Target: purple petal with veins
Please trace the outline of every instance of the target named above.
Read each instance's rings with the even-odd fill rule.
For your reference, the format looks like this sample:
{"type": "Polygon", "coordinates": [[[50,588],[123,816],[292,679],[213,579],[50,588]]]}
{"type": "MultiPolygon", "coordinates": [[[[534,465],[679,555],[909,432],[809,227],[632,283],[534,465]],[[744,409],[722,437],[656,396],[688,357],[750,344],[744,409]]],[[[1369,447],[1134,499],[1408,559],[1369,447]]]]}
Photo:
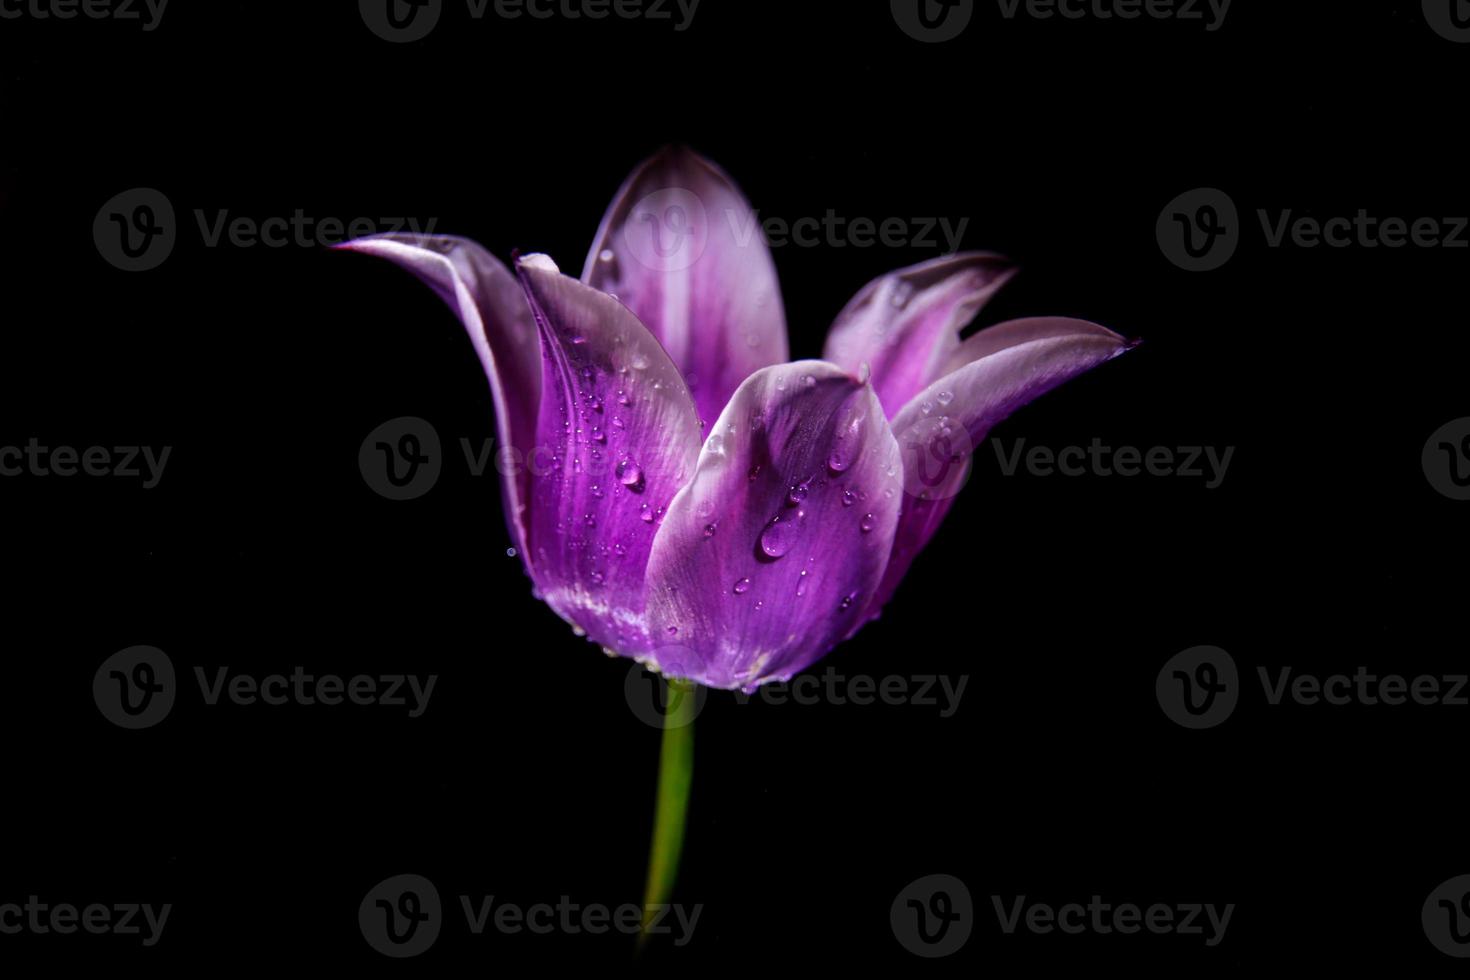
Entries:
{"type": "Polygon", "coordinates": [[[902,493],[898,448],[872,387],[824,361],[805,361],[762,369],[740,386],[704,443],[692,481],[671,503],[647,567],[649,630],[665,634],[664,646],[650,657],[665,672],[690,677],[709,686],[750,688],[770,680],[787,678],[820,657],[859,623],[861,614],[878,587],[891,549],[902,493]]]}
{"type": "Polygon", "coordinates": [[[618,192],[604,218],[586,262],[582,281],[614,295],[637,315],[664,347],[689,384],[702,421],[712,423],[740,383],[758,368],[786,361],[788,354],[785,317],[775,270],[757,215],[729,177],[717,166],[691,151],[678,147],[665,150],[637,167],[618,192]]]}
{"type": "Polygon", "coordinates": [[[531,511],[528,531],[534,581],[547,604],[602,646],[622,655],[641,656],[652,648],[643,620],[645,568],[652,545],[673,496],[692,476],[699,451],[700,431],[693,403],[678,370],[644,325],[615,299],[559,272],[547,257],[534,254],[516,264],[541,337],[542,357],[541,405],[537,423],[537,452],[530,465],[531,511]]]}
{"type": "MultiPolygon", "coordinates": [[[[458,314],[489,381],[497,415],[497,431],[502,446],[512,447],[522,460],[533,450],[541,384],[541,356],[535,323],[521,286],[505,265],[474,242],[459,237],[388,234],[361,238],[341,244],[338,248],[386,258],[411,272],[430,287],[458,314]]],[[[515,544],[530,572],[526,529],[529,477],[524,466],[508,465],[501,468],[505,515],[515,544]]]]}
{"type": "Polygon", "coordinates": [[[823,357],[855,374],[865,362],[871,370],[873,385],[890,419],[918,392],[944,373],[941,368],[960,346],[959,333],[1016,271],[1007,259],[991,253],[967,252],[939,258],[892,272],[873,281],[859,291],[838,316],[828,334],[823,357]]]}
{"type": "Polygon", "coordinates": [[[944,375],[914,396],[891,420],[905,469],[905,501],[890,563],[869,613],[874,616],[892,595],[918,553],[932,537],[964,483],[973,450],[999,422],[1019,408],[1056,387],[1129,349],[1129,342],[1112,331],[1092,323],[1066,318],[1033,318],[1007,322],[982,331],[965,340],[943,364],[944,375]]]}

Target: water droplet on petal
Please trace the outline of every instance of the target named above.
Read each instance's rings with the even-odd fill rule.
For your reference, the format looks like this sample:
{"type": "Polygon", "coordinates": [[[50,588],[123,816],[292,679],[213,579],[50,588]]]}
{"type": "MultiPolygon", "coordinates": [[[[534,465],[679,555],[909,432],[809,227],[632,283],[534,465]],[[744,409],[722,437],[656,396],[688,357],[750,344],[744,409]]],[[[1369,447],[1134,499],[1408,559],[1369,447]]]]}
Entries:
{"type": "Polygon", "coordinates": [[[953,400],[954,396],[953,392],[947,391],[942,391],[936,394],[936,399],[941,406],[948,406],[953,400]]]}
{"type": "Polygon", "coordinates": [[[839,452],[834,451],[828,456],[827,465],[829,470],[835,474],[839,474],[845,471],[848,467],[848,463],[839,452]]]}
{"type": "Polygon", "coordinates": [[[702,531],[705,538],[712,538],[716,532],[717,528],[716,523],[707,523],[702,531]]]}
{"type": "Polygon", "coordinates": [[[842,503],[844,507],[852,506],[856,500],[856,494],[852,489],[847,488],[843,490],[842,503]]]}
{"type": "Polygon", "coordinates": [[[872,531],[877,526],[877,520],[874,514],[868,513],[862,517],[859,525],[862,532],[867,533],[872,531]]]}
{"type": "Polygon", "coordinates": [[[654,520],[654,515],[646,503],[641,506],[640,518],[644,523],[652,523],[654,520]]]}
{"type": "Polygon", "coordinates": [[[744,594],[750,589],[750,581],[748,577],[743,577],[734,584],[732,591],[737,595],[744,594]]]}
{"type": "Polygon", "coordinates": [[[839,610],[845,610],[851,607],[854,601],[856,600],[858,593],[853,592],[846,595],[841,601],[839,605],[839,610]]]}
{"type": "Polygon", "coordinates": [[[616,474],[621,484],[630,490],[636,492],[642,492],[644,481],[644,475],[637,463],[631,460],[624,460],[617,465],[616,474]]]}
{"type": "Polygon", "coordinates": [[[678,634],[679,630],[676,625],[671,625],[667,627],[667,631],[668,635],[673,636],[678,634]]]}
{"type": "Polygon", "coordinates": [[[789,515],[777,515],[765,526],[760,536],[760,546],[764,554],[772,558],[784,557],[793,545],[804,512],[798,511],[794,517],[789,515]]]}
{"type": "Polygon", "coordinates": [[[507,556],[512,558],[517,557],[518,553],[517,548],[511,547],[506,549],[507,556]]]}

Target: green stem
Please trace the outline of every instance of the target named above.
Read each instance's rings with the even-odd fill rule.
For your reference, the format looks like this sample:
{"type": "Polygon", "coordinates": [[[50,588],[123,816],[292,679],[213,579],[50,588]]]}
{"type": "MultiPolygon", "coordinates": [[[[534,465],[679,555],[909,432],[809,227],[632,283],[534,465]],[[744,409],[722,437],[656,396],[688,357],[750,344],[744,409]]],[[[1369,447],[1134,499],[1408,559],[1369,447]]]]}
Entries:
{"type": "Polygon", "coordinates": [[[693,763],[693,724],[697,709],[696,684],[686,680],[668,679],[668,701],[664,715],[654,827],[649,858],[642,925],[639,938],[640,949],[647,939],[655,907],[667,904],[675,883],[684,839],[693,763]]]}

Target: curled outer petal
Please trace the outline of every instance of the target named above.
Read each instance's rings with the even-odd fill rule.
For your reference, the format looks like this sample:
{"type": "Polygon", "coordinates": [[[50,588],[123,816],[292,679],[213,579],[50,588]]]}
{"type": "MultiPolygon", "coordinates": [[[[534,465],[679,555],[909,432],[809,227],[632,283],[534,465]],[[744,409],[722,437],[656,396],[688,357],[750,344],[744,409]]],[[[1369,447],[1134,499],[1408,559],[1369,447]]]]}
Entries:
{"type": "MultiPolygon", "coordinates": [[[[351,240],[336,247],[385,258],[410,271],[433,290],[458,315],[489,380],[497,416],[497,431],[502,446],[510,446],[522,460],[534,447],[541,374],[540,346],[530,309],[520,285],[505,265],[476,243],[460,237],[399,234],[385,234],[351,240]]],[[[529,568],[526,530],[529,478],[523,467],[502,466],[502,488],[506,517],[514,542],[529,568]]]]}

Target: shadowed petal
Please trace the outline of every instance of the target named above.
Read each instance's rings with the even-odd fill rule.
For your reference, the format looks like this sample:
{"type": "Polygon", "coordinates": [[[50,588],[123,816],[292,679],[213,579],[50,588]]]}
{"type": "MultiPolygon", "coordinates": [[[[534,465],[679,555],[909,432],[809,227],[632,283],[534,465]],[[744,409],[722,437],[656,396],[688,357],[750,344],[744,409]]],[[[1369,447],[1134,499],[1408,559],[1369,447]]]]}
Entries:
{"type": "Polygon", "coordinates": [[[533,318],[521,286],[505,265],[474,242],[459,237],[387,234],[360,238],[336,247],[386,258],[407,269],[432,288],[458,315],[489,379],[497,416],[497,432],[501,445],[515,450],[500,466],[506,518],[515,543],[530,572],[526,528],[528,474],[514,457],[523,458],[532,451],[541,381],[540,350],[533,318]]]}
{"type": "Polygon", "coordinates": [[[711,162],[684,148],[668,148],[639,166],[621,187],[602,222],[584,269],[582,281],[616,296],[637,315],[664,347],[689,384],[702,421],[712,424],[737,386],[753,371],[788,359],[785,317],[774,266],[755,212],[727,175],[711,162]]]}
{"type": "Polygon", "coordinates": [[[663,632],[663,647],[651,657],[662,671],[718,688],[752,687],[771,679],[786,679],[820,657],[853,628],[879,584],[889,555],[902,494],[898,448],[872,388],[824,361],[805,361],[762,369],[736,391],[702,448],[693,480],[673,501],[654,545],[648,568],[648,620],[650,632],[663,632]]]}
{"type": "Polygon", "coordinates": [[[1085,321],[1062,318],[1033,318],[1007,322],[982,331],[964,341],[943,364],[944,375],[909,401],[891,421],[904,464],[905,497],[892,557],[870,614],[875,615],[891,596],[916,556],[933,536],[968,475],[971,453],[993,427],[1017,409],[1050,390],[1129,349],[1129,341],[1105,328],[1085,321]]]}
{"type": "Polygon", "coordinates": [[[650,647],[642,619],[645,569],[656,531],[672,498],[694,472],[701,434],[690,393],[671,360],[640,321],[615,299],[557,271],[548,258],[534,254],[516,264],[542,340],[542,397],[537,424],[537,450],[529,468],[531,501],[529,532],[534,578],[544,600],[565,619],[612,652],[632,656],[645,654],[650,647]]]}
{"type": "Polygon", "coordinates": [[[889,418],[893,417],[912,396],[944,373],[940,368],[960,345],[959,333],[1016,271],[1007,259],[991,253],[969,252],[942,257],[892,272],[868,283],[843,309],[829,331],[823,357],[855,374],[865,362],[870,366],[873,384],[889,418]]]}

